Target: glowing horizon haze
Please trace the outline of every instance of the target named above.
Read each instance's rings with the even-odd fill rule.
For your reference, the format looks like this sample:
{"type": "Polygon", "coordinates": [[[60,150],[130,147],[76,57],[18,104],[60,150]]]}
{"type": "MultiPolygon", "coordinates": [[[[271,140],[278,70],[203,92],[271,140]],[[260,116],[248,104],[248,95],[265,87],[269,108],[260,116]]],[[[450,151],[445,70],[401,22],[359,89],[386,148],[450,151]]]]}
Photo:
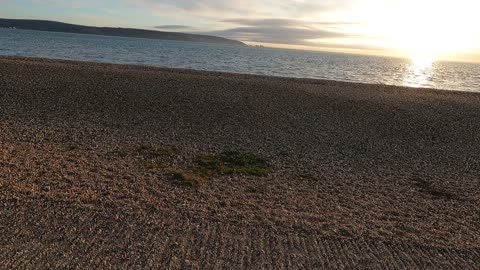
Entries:
{"type": "Polygon", "coordinates": [[[83,25],[100,26],[123,27],[215,35],[242,41],[248,44],[256,44],[272,47],[392,56],[419,59],[427,61],[446,60],[480,62],[480,16],[475,15],[480,9],[480,2],[472,0],[441,1],[427,0],[334,0],[317,1],[295,0],[151,0],[89,0],[77,1],[55,0],[0,0],[0,17],[6,18],[51,20],[83,25]]]}

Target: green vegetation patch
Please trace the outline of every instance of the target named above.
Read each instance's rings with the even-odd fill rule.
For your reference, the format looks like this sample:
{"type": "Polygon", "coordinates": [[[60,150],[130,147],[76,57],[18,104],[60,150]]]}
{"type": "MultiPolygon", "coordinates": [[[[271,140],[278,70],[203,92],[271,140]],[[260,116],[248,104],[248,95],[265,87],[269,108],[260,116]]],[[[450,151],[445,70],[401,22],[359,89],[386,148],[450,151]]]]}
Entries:
{"type": "Polygon", "coordinates": [[[271,171],[269,164],[264,160],[252,154],[233,151],[229,151],[214,155],[206,155],[198,157],[198,163],[200,172],[207,175],[212,175],[217,174],[224,175],[239,174],[244,175],[263,176],[268,175],[271,171]]]}
{"type": "Polygon", "coordinates": [[[173,148],[164,148],[156,146],[140,146],[139,151],[144,157],[148,159],[152,159],[164,157],[172,157],[178,154],[178,150],[173,148]]]}
{"type": "Polygon", "coordinates": [[[193,173],[183,172],[176,172],[174,173],[173,174],[173,179],[179,184],[183,186],[194,187],[198,187],[202,185],[205,181],[205,179],[201,176],[193,173]]]}

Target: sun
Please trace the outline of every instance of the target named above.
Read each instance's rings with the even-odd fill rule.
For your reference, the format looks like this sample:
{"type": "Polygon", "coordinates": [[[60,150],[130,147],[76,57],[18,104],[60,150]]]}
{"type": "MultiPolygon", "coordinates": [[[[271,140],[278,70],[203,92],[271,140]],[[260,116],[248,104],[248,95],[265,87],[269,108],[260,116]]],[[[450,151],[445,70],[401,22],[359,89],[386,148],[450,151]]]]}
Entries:
{"type": "Polygon", "coordinates": [[[434,59],[446,57],[448,55],[464,50],[467,43],[468,36],[463,32],[462,27],[465,27],[461,15],[454,12],[454,9],[449,9],[449,5],[445,5],[446,1],[418,1],[406,1],[400,6],[399,13],[406,17],[402,20],[396,20],[390,25],[392,30],[392,37],[397,43],[398,50],[403,50],[404,53],[412,58],[434,59]]]}
{"type": "Polygon", "coordinates": [[[426,0],[389,0],[383,1],[377,0],[363,1],[364,22],[366,26],[366,31],[369,35],[384,40],[389,48],[400,55],[414,59],[423,59],[423,61],[429,61],[454,57],[456,54],[465,52],[471,49],[472,41],[472,29],[476,28],[476,11],[480,10],[480,2],[472,0],[440,1],[426,0]]]}

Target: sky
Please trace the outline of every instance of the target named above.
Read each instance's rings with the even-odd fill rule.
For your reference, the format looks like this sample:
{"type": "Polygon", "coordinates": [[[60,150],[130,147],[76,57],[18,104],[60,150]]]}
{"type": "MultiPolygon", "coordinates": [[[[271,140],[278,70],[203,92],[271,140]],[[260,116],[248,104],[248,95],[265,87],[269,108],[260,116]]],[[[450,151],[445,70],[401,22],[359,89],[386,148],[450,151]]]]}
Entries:
{"type": "Polygon", "coordinates": [[[242,41],[248,44],[297,49],[394,56],[417,59],[466,61],[480,63],[480,17],[476,14],[480,8],[480,1],[472,0],[327,0],[320,1],[292,0],[102,0],[0,0],[0,18],[42,19],[95,26],[125,27],[215,35],[242,41]]]}

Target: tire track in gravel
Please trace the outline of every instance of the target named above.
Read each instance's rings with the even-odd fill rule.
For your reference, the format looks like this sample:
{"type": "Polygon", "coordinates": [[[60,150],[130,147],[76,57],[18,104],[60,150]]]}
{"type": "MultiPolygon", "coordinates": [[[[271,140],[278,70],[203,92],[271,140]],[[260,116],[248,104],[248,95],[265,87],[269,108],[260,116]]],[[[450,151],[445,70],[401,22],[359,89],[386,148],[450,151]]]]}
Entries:
{"type": "Polygon", "coordinates": [[[166,269],[297,269],[301,268],[320,269],[352,269],[357,268],[382,269],[478,269],[480,260],[479,251],[475,249],[458,250],[401,243],[386,243],[368,239],[326,238],[320,234],[290,233],[286,234],[269,232],[268,228],[246,228],[242,230],[216,223],[201,225],[180,222],[176,223],[146,225],[136,221],[133,216],[127,220],[114,221],[107,216],[85,210],[75,214],[62,212],[75,210],[55,205],[45,205],[44,209],[50,209],[46,215],[35,211],[26,205],[15,204],[1,208],[0,225],[2,229],[0,253],[3,269],[95,268],[112,269],[151,269],[160,267],[166,269]],[[6,225],[17,218],[16,229],[28,232],[14,234],[6,225]],[[50,230],[54,222],[66,222],[61,226],[57,226],[55,230],[50,230]],[[83,223],[74,231],[70,227],[78,221],[83,223]],[[30,217],[29,221],[20,217],[30,217]]]}

